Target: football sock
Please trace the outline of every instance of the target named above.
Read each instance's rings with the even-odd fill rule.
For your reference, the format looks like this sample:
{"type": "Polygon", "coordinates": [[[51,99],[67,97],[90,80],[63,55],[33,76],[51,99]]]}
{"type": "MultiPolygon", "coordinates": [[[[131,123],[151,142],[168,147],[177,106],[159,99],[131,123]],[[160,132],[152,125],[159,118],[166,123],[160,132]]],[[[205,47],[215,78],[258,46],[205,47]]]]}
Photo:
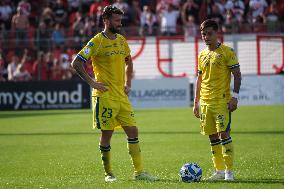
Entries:
{"type": "Polygon", "coordinates": [[[142,171],[142,164],[141,151],[139,146],[139,142],[138,138],[128,138],[128,143],[127,145],[129,153],[131,157],[132,162],[134,169],[134,173],[135,175],[139,175],[142,171]]]}
{"type": "Polygon", "coordinates": [[[110,151],[111,147],[109,146],[105,147],[100,145],[99,147],[100,149],[102,162],[105,173],[105,175],[112,175],[111,167],[110,163],[111,155],[110,151]]]}
{"type": "Polygon", "coordinates": [[[217,171],[223,171],[225,170],[225,166],[222,152],[222,148],[221,141],[220,139],[215,139],[217,140],[211,140],[210,142],[211,146],[212,158],[213,163],[216,170],[217,171]]]}
{"type": "Polygon", "coordinates": [[[233,151],[234,153],[233,148],[232,139],[230,136],[229,138],[223,139],[221,141],[222,146],[223,150],[223,158],[225,163],[226,169],[227,170],[231,171],[233,167],[233,151]]]}

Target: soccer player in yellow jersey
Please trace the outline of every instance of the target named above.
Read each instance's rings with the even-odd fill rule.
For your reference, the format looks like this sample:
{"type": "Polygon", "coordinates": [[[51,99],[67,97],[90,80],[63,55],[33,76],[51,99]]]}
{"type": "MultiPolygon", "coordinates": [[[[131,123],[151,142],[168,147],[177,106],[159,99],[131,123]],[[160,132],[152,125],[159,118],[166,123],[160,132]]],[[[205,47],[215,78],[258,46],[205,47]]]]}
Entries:
{"type": "Polygon", "coordinates": [[[233,169],[233,155],[234,151],[230,134],[231,118],[231,113],[237,109],[238,99],[238,95],[241,83],[241,75],[239,63],[233,49],[223,44],[219,43],[217,39],[218,25],[216,21],[208,19],[203,22],[200,27],[202,38],[207,46],[199,55],[198,60],[198,76],[196,82],[193,112],[196,117],[200,118],[201,134],[209,136],[211,147],[213,163],[216,171],[214,173],[208,180],[234,180],[233,169]],[[230,94],[230,89],[231,73],[234,77],[233,95],[230,94]]]}
{"type": "Polygon", "coordinates": [[[105,173],[105,182],[111,182],[116,180],[116,178],[111,167],[111,149],[110,142],[115,128],[122,128],[125,132],[128,138],[128,143],[127,145],[134,169],[134,179],[139,180],[148,180],[153,181],[159,179],[143,171],[141,159],[141,154],[138,137],[138,129],[137,129],[133,111],[127,95],[131,88],[131,82],[133,71],[133,65],[128,44],[126,40],[122,35],[118,34],[122,26],[121,22],[123,11],[113,6],[106,6],[103,11],[102,15],[104,24],[104,30],[93,37],[81,51],[77,55],[71,64],[81,78],[87,82],[93,89],[92,97],[93,101],[93,126],[101,130],[101,136],[99,146],[103,165],[105,173]],[[83,65],[88,59],[91,59],[95,78],[90,77],[86,72],[83,65]]]}

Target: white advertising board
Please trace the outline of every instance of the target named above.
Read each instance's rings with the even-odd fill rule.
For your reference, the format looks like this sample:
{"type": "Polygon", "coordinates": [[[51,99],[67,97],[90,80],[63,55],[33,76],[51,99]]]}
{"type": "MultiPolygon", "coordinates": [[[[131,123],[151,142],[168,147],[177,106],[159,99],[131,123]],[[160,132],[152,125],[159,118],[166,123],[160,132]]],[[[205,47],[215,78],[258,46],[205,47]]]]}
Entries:
{"type": "MultiPolygon", "coordinates": [[[[284,75],[271,75],[269,76],[244,76],[243,75],[241,88],[239,98],[239,104],[242,105],[269,105],[284,104],[284,75]]],[[[232,83],[233,85],[233,80],[232,83]]]]}
{"type": "Polygon", "coordinates": [[[130,93],[129,98],[134,108],[162,108],[169,107],[167,108],[174,107],[187,107],[190,105],[189,86],[189,82],[187,78],[171,78],[167,79],[163,78],[161,79],[139,79],[132,81],[132,88],[130,93]]]}

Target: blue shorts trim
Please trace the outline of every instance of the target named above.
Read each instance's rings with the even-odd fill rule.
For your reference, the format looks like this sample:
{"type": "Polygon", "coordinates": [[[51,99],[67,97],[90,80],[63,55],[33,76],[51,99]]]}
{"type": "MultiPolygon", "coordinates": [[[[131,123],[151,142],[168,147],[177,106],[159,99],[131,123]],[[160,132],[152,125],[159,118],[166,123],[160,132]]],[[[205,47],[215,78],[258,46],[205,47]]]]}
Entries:
{"type": "Polygon", "coordinates": [[[226,132],[229,132],[231,128],[231,112],[229,112],[229,122],[226,129],[226,132]]]}
{"type": "Polygon", "coordinates": [[[101,129],[99,118],[99,102],[100,98],[99,97],[95,97],[97,98],[96,101],[95,110],[96,108],[96,120],[97,128],[100,129],[101,129]]]}

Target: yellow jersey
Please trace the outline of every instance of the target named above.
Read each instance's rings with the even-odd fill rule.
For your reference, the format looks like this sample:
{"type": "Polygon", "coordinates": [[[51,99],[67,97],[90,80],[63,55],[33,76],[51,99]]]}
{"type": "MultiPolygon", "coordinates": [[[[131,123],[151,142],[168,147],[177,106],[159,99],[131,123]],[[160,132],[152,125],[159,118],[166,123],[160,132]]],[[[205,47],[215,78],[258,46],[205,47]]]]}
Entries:
{"type": "Polygon", "coordinates": [[[233,49],[223,44],[219,43],[217,47],[214,51],[211,51],[207,48],[202,51],[201,52],[198,57],[198,73],[202,78],[201,83],[200,98],[203,103],[208,104],[222,103],[226,103],[230,100],[231,96],[230,91],[231,73],[231,69],[235,68],[240,66],[237,59],[236,55],[233,49]]]}
{"type": "Polygon", "coordinates": [[[92,95],[109,99],[123,101],[127,99],[127,96],[124,91],[125,79],[125,69],[126,63],[125,58],[130,55],[130,49],[126,40],[121,34],[117,34],[116,39],[110,40],[103,31],[92,38],[87,44],[76,56],[85,62],[91,58],[92,62],[93,70],[96,81],[101,82],[105,84],[108,90],[107,92],[101,92],[95,89],[93,89],[92,95]]]}

